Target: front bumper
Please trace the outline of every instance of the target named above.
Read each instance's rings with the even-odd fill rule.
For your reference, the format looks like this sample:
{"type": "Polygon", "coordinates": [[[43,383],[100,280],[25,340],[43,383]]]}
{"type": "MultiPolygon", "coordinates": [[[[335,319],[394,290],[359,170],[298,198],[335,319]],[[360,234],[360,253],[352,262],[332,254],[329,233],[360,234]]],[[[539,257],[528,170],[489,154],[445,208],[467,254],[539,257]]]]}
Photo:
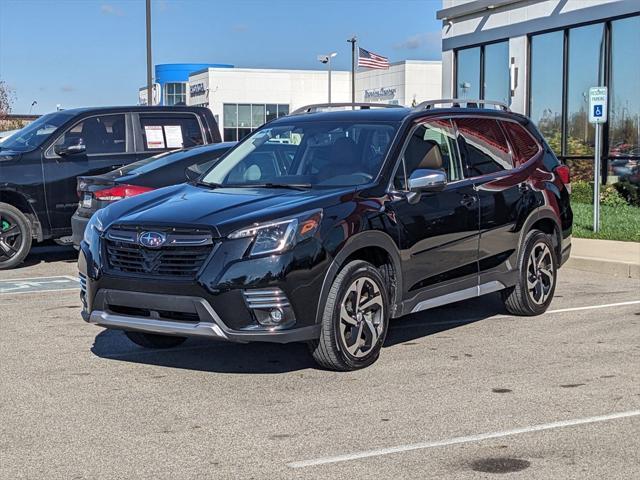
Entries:
{"type": "Polygon", "coordinates": [[[85,229],[90,219],[89,217],[80,216],[76,213],[71,217],[72,235],[72,242],[74,246],[78,249],[82,240],[83,240],[85,229]]]}
{"type": "Polygon", "coordinates": [[[319,327],[315,326],[283,330],[240,331],[228,328],[208,302],[200,297],[180,296],[170,297],[163,295],[113,290],[99,290],[94,303],[99,309],[94,310],[89,314],[83,311],[83,317],[87,322],[108,328],[138,331],[163,335],[193,337],[206,337],[243,343],[258,341],[281,343],[297,342],[310,340],[319,336],[319,327]],[[133,310],[147,310],[154,313],[148,316],[122,314],[109,311],[109,304],[117,304],[120,308],[129,307],[133,310]],[[170,312],[172,316],[188,314],[194,321],[173,320],[163,317],[163,312],[170,312]]]}
{"type": "Polygon", "coordinates": [[[223,260],[238,257],[224,246],[215,249],[212,256],[195,279],[152,278],[106,272],[101,267],[101,263],[93,260],[103,254],[82,241],[78,263],[81,282],[81,296],[84,306],[82,315],[85,321],[108,328],[146,332],[164,335],[204,337],[245,343],[254,341],[284,343],[308,341],[319,337],[320,327],[316,322],[316,308],[325,268],[324,261],[312,268],[310,278],[308,262],[304,264],[305,271],[300,273],[295,254],[232,262],[223,260]],[[285,318],[294,320],[271,328],[260,321],[258,315],[273,307],[280,308],[285,314],[285,318]],[[307,281],[300,282],[303,272],[307,281]]]}

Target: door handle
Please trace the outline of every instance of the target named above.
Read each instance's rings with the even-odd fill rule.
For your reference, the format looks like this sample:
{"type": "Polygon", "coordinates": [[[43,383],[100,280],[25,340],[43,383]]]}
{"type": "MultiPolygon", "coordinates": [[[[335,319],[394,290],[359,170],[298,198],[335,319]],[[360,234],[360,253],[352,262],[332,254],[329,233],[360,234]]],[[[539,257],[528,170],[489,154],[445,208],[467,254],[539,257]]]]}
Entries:
{"type": "Polygon", "coordinates": [[[469,207],[477,202],[477,197],[474,195],[464,194],[460,202],[463,206],[469,207]]]}

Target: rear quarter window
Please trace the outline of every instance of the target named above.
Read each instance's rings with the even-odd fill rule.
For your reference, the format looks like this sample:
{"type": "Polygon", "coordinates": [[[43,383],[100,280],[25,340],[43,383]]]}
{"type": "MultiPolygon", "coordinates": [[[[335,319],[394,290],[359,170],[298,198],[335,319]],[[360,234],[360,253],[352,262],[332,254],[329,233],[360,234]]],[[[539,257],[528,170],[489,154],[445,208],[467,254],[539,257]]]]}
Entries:
{"type": "Polygon", "coordinates": [[[188,148],[204,144],[201,127],[197,119],[194,115],[177,115],[168,114],[158,115],[140,114],[140,125],[144,151],[158,151],[188,148]]]}
{"type": "Polygon", "coordinates": [[[502,125],[512,146],[515,165],[518,166],[525,163],[536,155],[540,149],[540,147],[536,140],[528,133],[524,127],[517,123],[513,122],[502,122],[502,125]]]}

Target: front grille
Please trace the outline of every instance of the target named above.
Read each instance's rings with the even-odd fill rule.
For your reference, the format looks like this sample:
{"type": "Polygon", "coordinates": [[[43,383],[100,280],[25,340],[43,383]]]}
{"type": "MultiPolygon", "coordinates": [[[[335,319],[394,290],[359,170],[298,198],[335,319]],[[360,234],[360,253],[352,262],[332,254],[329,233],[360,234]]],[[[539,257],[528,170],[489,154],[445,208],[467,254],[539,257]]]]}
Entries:
{"type": "Polygon", "coordinates": [[[192,235],[184,232],[169,232],[165,234],[167,239],[164,245],[158,248],[150,248],[139,244],[139,236],[150,229],[142,229],[138,232],[127,230],[110,230],[105,237],[105,248],[108,265],[111,270],[125,273],[187,278],[193,278],[202,266],[212,251],[213,245],[211,235],[197,232],[192,235]]]}

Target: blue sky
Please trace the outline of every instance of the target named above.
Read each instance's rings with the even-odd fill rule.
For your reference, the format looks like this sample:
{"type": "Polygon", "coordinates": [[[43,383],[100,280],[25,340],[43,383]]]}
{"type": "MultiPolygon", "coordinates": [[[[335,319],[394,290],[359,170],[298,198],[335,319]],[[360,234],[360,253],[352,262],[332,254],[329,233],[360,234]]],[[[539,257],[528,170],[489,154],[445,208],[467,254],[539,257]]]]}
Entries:
{"type": "MultiPolygon", "coordinates": [[[[313,69],[323,67],[316,60],[317,54],[338,51],[334,68],[350,69],[350,46],[345,40],[355,33],[362,47],[389,57],[391,61],[407,59],[440,59],[440,23],[435,20],[435,11],[443,7],[440,0],[152,0],[153,64],[188,62],[229,63],[243,67],[260,67],[313,69]]],[[[14,113],[28,113],[32,100],[38,100],[33,113],[53,111],[58,103],[67,108],[88,105],[127,104],[137,103],[137,89],[146,82],[145,23],[145,1],[140,0],[0,0],[0,80],[4,80],[15,92],[14,113]]]]}

